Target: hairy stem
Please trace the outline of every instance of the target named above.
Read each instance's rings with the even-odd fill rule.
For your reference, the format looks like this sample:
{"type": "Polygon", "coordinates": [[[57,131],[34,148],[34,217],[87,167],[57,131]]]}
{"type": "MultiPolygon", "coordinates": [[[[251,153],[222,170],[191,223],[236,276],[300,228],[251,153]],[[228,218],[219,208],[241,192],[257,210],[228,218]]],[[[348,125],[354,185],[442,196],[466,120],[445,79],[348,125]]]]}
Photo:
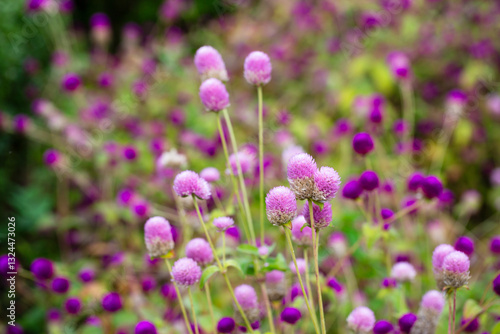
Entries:
{"type": "Polygon", "coordinates": [[[265,244],[264,243],[264,165],[263,160],[264,154],[263,141],[264,143],[263,134],[263,108],[262,87],[258,85],[257,89],[258,93],[258,105],[259,113],[258,111],[259,134],[259,169],[260,191],[260,229],[261,245],[265,244]]]}
{"type": "Polygon", "coordinates": [[[316,280],[316,285],[318,297],[318,301],[320,313],[320,317],[322,333],[326,334],[326,328],[324,314],[321,288],[319,271],[318,256],[319,232],[319,230],[316,230],[314,219],[313,210],[313,204],[311,199],[308,199],[309,210],[309,214],[311,223],[312,236],[313,240],[313,247],[314,265],[316,280]],[[315,235],[318,234],[318,237],[315,235]]]}

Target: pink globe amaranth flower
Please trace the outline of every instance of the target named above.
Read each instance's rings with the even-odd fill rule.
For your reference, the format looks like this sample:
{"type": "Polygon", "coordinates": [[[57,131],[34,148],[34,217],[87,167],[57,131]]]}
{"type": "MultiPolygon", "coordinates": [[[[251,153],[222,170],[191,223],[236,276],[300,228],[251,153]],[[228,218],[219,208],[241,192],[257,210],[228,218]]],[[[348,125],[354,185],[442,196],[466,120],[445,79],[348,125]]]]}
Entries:
{"type": "Polygon", "coordinates": [[[200,238],[196,238],[189,241],[186,246],[186,256],[196,261],[198,264],[203,266],[213,262],[214,256],[211,248],[209,243],[204,239],[200,238]]]}
{"type": "Polygon", "coordinates": [[[371,332],[376,322],[375,316],[372,310],[367,307],[361,306],[356,308],[351,312],[347,318],[348,328],[362,333],[366,333],[371,332]]]}
{"type": "Polygon", "coordinates": [[[389,54],[387,58],[387,62],[393,75],[398,79],[405,79],[410,77],[411,73],[410,62],[407,56],[403,53],[398,51],[394,51],[389,54]]]}
{"type": "Polygon", "coordinates": [[[292,232],[292,237],[295,243],[302,246],[310,246],[312,243],[312,229],[308,226],[303,226],[308,224],[307,223],[304,216],[300,215],[293,219],[292,223],[292,227],[291,234],[292,232]]]}
{"type": "MultiPolygon", "coordinates": [[[[313,207],[314,227],[318,229],[319,228],[323,228],[328,226],[332,220],[332,210],[330,202],[325,202],[322,210],[317,204],[313,203],[313,207]]],[[[308,225],[312,227],[310,216],[309,207],[308,203],[305,203],[303,209],[302,213],[308,225]]]]}
{"type": "Polygon", "coordinates": [[[253,168],[255,164],[255,155],[248,150],[245,149],[235,154],[234,153],[229,156],[229,164],[231,168],[233,175],[239,175],[238,166],[238,161],[242,169],[241,170],[242,174],[246,174],[250,172],[253,168]]]}
{"type": "Polygon", "coordinates": [[[197,51],[194,58],[194,63],[203,81],[209,78],[215,78],[224,81],[228,81],[228,74],[226,69],[225,64],[219,52],[214,48],[210,46],[201,46],[197,51]]]}
{"type": "Polygon", "coordinates": [[[187,170],[180,173],[176,176],[174,180],[173,187],[174,191],[181,197],[185,197],[193,195],[201,199],[209,199],[211,195],[210,187],[204,179],[200,178],[198,174],[189,170],[187,170]]]}
{"type": "Polygon", "coordinates": [[[455,250],[452,245],[446,244],[441,244],[436,247],[433,252],[432,259],[432,264],[435,272],[436,271],[441,271],[443,268],[443,263],[446,256],[455,251],[455,250]]]}
{"type": "Polygon", "coordinates": [[[436,290],[431,290],[426,293],[422,298],[421,303],[421,307],[423,308],[432,310],[438,313],[441,313],[445,304],[445,299],[443,293],[436,290]]]}
{"type": "Polygon", "coordinates": [[[172,272],[171,272],[173,280],[178,284],[185,286],[189,286],[193,285],[197,283],[201,277],[202,271],[198,264],[194,260],[190,258],[181,258],[175,262],[172,268],[172,272]]]}
{"type": "Polygon", "coordinates": [[[240,285],[234,289],[234,292],[236,299],[240,305],[243,310],[248,310],[256,308],[258,308],[258,304],[257,295],[253,287],[249,285],[245,284],[241,285],[240,285]]]}
{"type": "Polygon", "coordinates": [[[266,203],[266,210],[267,216],[272,225],[281,226],[289,222],[296,216],[297,208],[296,198],[294,193],[288,188],[283,186],[279,186],[274,188],[270,190],[265,199],[266,203]]]}
{"type": "Polygon", "coordinates": [[[413,281],[417,274],[415,268],[410,263],[406,262],[399,262],[395,264],[394,265],[391,270],[391,277],[395,278],[398,282],[400,282],[413,281]]]}
{"type": "Polygon", "coordinates": [[[266,273],[265,276],[265,282],[268,283],[280,283],[284,281],[285,279],[285,272],[278,270],[273,270],[271,271],[266,273]]]}
{"type": "Polygon", "coordinates": [[[340,187],[341,179],[338,173],[333,168],[329,167],[322,167],[314,173],[314,178],[315,186],[312,198],[314,201],[323,202],[329,201],[335,197],[340,187]]]}
{"type": "Polygon", "coordinates": [[[234,225],[234,221],[233,218],[229,217],[219,217],[214,219],[213,224],[219,231],[224,231],[234,225]]]}
{"type": "Polygon", "coordinates": [[[248,83],[255,85],[264,85],[268,83],[271,79],[272,66],[270,59],[268,55],[260,51],[254,51],[249,54],[246,58],[244,64],[244,76],[248,83]]]}
{"type": "Polygon", "coordinates": [[[68,73],[63,77],[62,82],[62,88],[67,91],[72,92],[76,90],[80,87],[81,83],[81,80],[79,76],[75,73],[68,73]]]}
{"type": "Polygon", "coordinates": [[[150,257],[158,257],[163,256],[169,253],[174,247],[174,243],[172,235],[171,225],[166,219],[162,217],[157,216],[148,219],[144,226],[145,236],[145,241],[150,257]]]}
{"type": "Polygon", "coordinates": [[[200,177],[207,181],[208,182],[216,182],[220,179],[220,175],[219,170],[213,167],[207,167],[200,172],[200,177]]]}
{"type": "Polygon", "coordinates": [[[268,297],[270,301],[281,301],[286,294],[286,285],[285,272],[277,270],[269,271],[265,276],[265,285],[267,292],[268,297]]]}
{"type": "Polygon", "coordinates": [[[342,232],[336,231],[329,236],[328,241],[328,247],[331,248],[335,256],[340,258],[346,254],[348,245],[347,240],[345,236],[342,232]]]}
{"type": "Polygon", "coordinates": [[[213,78],[211,78],[204,81],[201,85],[199,91],[199,95],[202,102],[206,109],[210,111],[218,112],[230,106],[229,99],[229,95],[224,84],[220,80],[213,78]]]}
{"type": "Polygon", "coordinates": [[[301,275],[305,273],[307,269],[307,267],[305,259],[301,258],[296,258],[297,266],[296,268],[295,263],[296,262],[292,261],[289,264],[289,268],[292,272],[293,274],[297,274],[297,268],[298,270],[298,271],[301,275]]]}
{"type": "Polygon", "coordinates": [[[468,257],[465,253],[458,251],[454,251],[445,257],[443,263],[443,282],[445,287],[459,288],[463,286],[468,284],[470,277],[469,269],[470,267],[470,261],[468,257]]]}
{"type": "Polygon", "coordinates": [[[314,179],[317,169],[315,160],[307,153],[298,153],[289,159],[287,169],[287,176],[291,189],[299,200],[309,199],[313,196],[315,189],[315,183],[314,179]]]}

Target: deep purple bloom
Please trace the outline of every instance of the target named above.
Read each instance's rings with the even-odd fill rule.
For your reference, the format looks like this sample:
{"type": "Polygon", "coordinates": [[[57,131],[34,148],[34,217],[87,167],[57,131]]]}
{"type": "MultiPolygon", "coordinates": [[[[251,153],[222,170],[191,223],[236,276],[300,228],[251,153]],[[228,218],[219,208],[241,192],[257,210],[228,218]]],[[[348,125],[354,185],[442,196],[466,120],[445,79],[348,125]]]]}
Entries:
{"type": "Polygon", "coordinates": [[[122,308],[122,302],[121,298],[119,294],[115,292],[111,292],[104,296],[101,303],[104,310],[112,313],[118,311],[122,308]]]}
{"type": "Polygon", "coordinates": [[[374,143],[371,137],[368,133],[357,133],[353,138],[352,145],[355,152],[363,156],[371,152],[374,148],[374,143]]]}
{"type": "Polygon", "coordinates": [[[494,292],[498,295],[500,296],[500,273],[493,281],[492,287],[494,292]]]}
{"type": "Polygon", "coordinates": [[[408,177],[407,184],[408,190],[415,192],[421,187],[425,177],[424,176],[422,173],[417,172],[415,173],[414,173],[408,177]]]}
{"type": "Polygon", "coordinates": [[[495,236],[491,238],[490,245],[490,251],[494,254],[500,254],[500,236],[495,236]]]}
{"type": "Polygon", "coordinates": [[[134,333],[137,334],[157,334],[157,332],[156,328],[151,322],[147,321],[141,321],[136,325],[134,333]]]}
{"type": "Polygon", "coordinates": [[[81,79],[80,78],[77,74],[73,73],[68,73],[63,77],[62,82],[62,88],[66,90],[67,91],[72,92],[76,90],[80,87],[81,83],[81,79]]]}
{"type": "Polygon", "coordinates": [[[435,176],[432,176],[432,175],[427,177],[422,181],[421,186],[423,192],[426,198],[431,199],[432,199],[440,196],[443,190],[443,186],[440,180],[435,176]]]}
{"type": "Polygon", "coordinates": [[[398,321],[398,325],[399,325],[401,331],[406,334],[409,334],[413,325],[416,321],[417,320],[417,316],[415,314],[411,313],[407,313],[402,316],[401,317],[398,321]]]}
{"type": "Polygon", "coordinates": [[[294,325],[301,317],[301,313],[298,309],[291,307],[286,307],[282,312],[280,317],[281,321],[294,325]]]}
{"type": "Polygon", "coordinates": [[[66,293],[69,290],[70,286],[70,282],[67,278],[61,277],[56,277],[52,282],[52,290],[57,293],[62,294],[66,293]]]}
{"type": "Polygon", "coordinates": [[[125,146],[123,150],[123,155],[125,159],[130,161],[131,160],[135,160],[137,156],[137,152],[136,149],[132,146],[125,146]]]}
{"type": "Polygon", "coordinates": [[[217,331],[224,334],[228,334],[232,333],[236,326],[236,324],[233,318],[229,317],[225,317],[220,319],[217,325],[217,331]]]}
{"type": "Polygon", "coordinates": [[[470,319],[468,319],[462,318],[460,324],[462,326],[463,326],[468,323],[469,324],[465,327],[464,332],[471,333],[477,332],[476,331],[479,329],[480,325],[479,320],[476,316],[471,322],[470,319]],[[470,320],[470,324],[469,322],[470,320]]]}
{"type": "Polygon", "coordinates": [[[79,313],[82,307],[81,301],[77,298],[75,297],[71,297],[66,300],[65,305],[66,312],[69,314],[75,315],[79,313]]]}
{"type": "Polygon", "coordinates": [[[360,175],[359,182],[364,190],[371,191],[379,187],[379,180],[378,176],[374,171],[368,170],[367,170],[360,175]]]}
{"type": "Polygon", "coordinates": [[[455,250],[460,251],[464,253],[470,257],[474,252],[474,244],[473,240],[465,236],[462,236],[457,239],[454,246],[455,250]]]}
{"type": "Polygon", "coordinates": [[[81,281],[85,283],[92,281],[95,277],[95,271],[89,268],[85,268],[81,270],[80,270],[79,274],[78,274],[81,281]]]}
{"type": "Polygon", "coordinates": [[[385,320],[380,320],[378,321],[377,321],[373,329],[373,333],[376,334],[385,334],[392,333],[394,329],[394,327],[389,321],[385,320]]]}
{"type": "Polygon", "coordinates": [[[361,186],[360,182],[359,182],[355,180],[351,180],[345,184],[342,193],[343,197],[345,198],[354,200],[358,198],[361,194],[363,190],[362,186],[361,186]]]}
{"type": "Polygon", "coordinates": [[[43,258],[36,258],[31,264],[30,270],[37,279],[42,280],[47,280],[52,278],[54,274],[54,268],[52,263],[50,260],[43,258]]]}

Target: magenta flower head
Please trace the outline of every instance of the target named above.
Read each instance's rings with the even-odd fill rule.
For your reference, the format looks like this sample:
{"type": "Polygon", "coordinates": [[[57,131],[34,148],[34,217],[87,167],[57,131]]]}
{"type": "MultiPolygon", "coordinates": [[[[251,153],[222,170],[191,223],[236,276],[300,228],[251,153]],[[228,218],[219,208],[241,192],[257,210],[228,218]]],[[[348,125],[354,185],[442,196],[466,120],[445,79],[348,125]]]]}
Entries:
{"type": "Polygon", "coordinates": [[[409,334],[414,324],[417,320],[417,316],[415,314],[411,313],[407,313],[400,317],[398,321],[399,329],[400,327],[401,332],[405,334],[409,334]]]}
{"type": "Polygon", "coordinates": [[[436,290],[431,290],[426,293],[422,298],[421,305],[422,308],[428,309],[440,314],[442,311],[445,303],[445,299],[442,293],[436,290]]]}
{"type": "Polygon", "coordinates": [[[421,186],[425,178],[423,174],[418,172],[415,172],[408,177],[407,183],[407,187],[409,191],[416,192],[421,186]]]}
{"type": "Polygon", "coordinates": [[[169,253],[174,247],[174,243],[172,235],[172,231],[170,223],[166,219],[162,217],[157,216],[148,219],[144,226],[145,236],[145,241],[150,257],[154,258],[163,256],[169,253]]]}
{"type": "Polygon", "coordinates": [[[122,302],[121,298],[119,294],[115,292],[111,292],[104,296],[101,303],[103,308],[105,311],[113,313],[119,311],[122,307],[122,302]]]}
{"type": "Polygon", "coordinates": [[[455,250],[460,251],[466,254],[466,255],[470,257],[474,252],[474,244],[473,240],[465,236],[462,236],[457,239],[454,246],[455,250]]]}
{"type": "Polygon", "coordinates": [[[432,261],[433,269],[436,279],[438,283],[438,287],[441,291],[444,286],[442,282],[443,263],[446,256],[455,251],[452,245],[445,244],[441,244],[436,247],[433,253],[432,257],[432,261]]]}
{"type": "Polygon", "coordinates": [[[286,285],[285,272],[277,270],[273,270],[265,274],[265,286],[267,291],[268,297],[270,301],[278,301],[283,299],[286,294],[286,285]]]}
{"type": "Polygon", "coordinates": [[[440,196],[443,190],[443,186],[440,180],[435,176],[430,176],[426,177],[422,182],[421,187],[425,197],[429,199],[432,199],[440,196]]]}
{"type": "MultiPolygon", "coordinates": [[[[411,325],[411,330],[408,332],[415,333],[435,333],[438,322],[445,303],[445,299],[442,293],[435,290],[431,290],[424,295],[421,302],[419,311],[417,316],[417,320],[411,325]]],[[[411,323],[411,319],[408,319],[408,322],[411,323]]]]}
{"type": "Polygon", "coordinates": [[[376,320],[373,311],[367,307],[361,306],[356,308],[351,312],[347,318],[348,329],[349,328],[356,332],[361,333],[369,333],[373,329],[376,320]]]}
{"type": "Polygon", "coordinates": [[[312,198],[314,201],[323,202],[329,201],[335,197],[340,187],[341,179],[339,175],[333,168],[329,167],[322,167],[314,173],[314,178],[315,186],[312,198]]]}
{"type": "Polygon", "coordinates": [[[265,199],[266,203],[266,210],[267,216],[272,225],[281,226],[288,223],[296,216],[297,208],[296,198],[294,193],[288,188],[283,186],[279,186],[270,190],[265,199]]]}
{"type": "Polygon", "coordinates": [[[314,181],[317,168],[315,160],[307,153],[298,153],[289,159],[287,169],[287,176],[291,189],[299,200],[309,199],[313,197],[315,189],[315,181],[314,181]]]}
{"type": "Polygon", "coordinates": [[[401,52],[396,51],[390,53],[387,58],[387,62],[392,73],[395,78],[400,79],[405,79],[410,77],[411,73],[410,62],[408,58],[405,54],[401,52]]]}
{"type": "Polygon", "coordinates": [[[241,168],[242,174],[246,174],[250,172],[254,166],[255,162],[255,155],[248,150],[244,149],[236,153],[231,154],[229,157],[229,164],[231,168],[233,175],[239,175],[238,162],[241,168]]]}
{"type": "Polygon", "coordinates": [[[212,250],[209,243],[205,239],[199,238],[195,238],[188,242],[186,246],[186,256],[194,260],[200,265],[207,265],[213,261],[214,257],[212,250]]]}
{"type": "Polygon", "coordinates": [[[211,194],[210,188],[208,184],[204,179],[200,178],[198,174],[189,170],[187,170],[180,173],[175,177],[173,185],[173,189],[179,196],[184,197],[195,195],[197,197],[205,200],[210,198],[211,194]]]}
{"type": "Polygon", "coordinates": [[[68,73],[63,77],[62,82],[61,84],[63,89],[69,92],[72,92],[76,90],[80,87],[81,83],[81,79],[80,78],[77,74],[73,73],[68,73]]]}
{"type": "Polygon", "coordinates": [[[374,143],[369,133],[357,133],[353,138],[352,145],[355,152],[363,156],[371,152],[374,148],[374,143]]]}
{"type": "Polygon", "coordinates": [[[398,282],[402,282],[413,281],[416,276],[416,271],[414,267],[410,263],[406,262],[399,262],[393,265],[391,272],[391,277],[395,278],[398,282]]]}
{"type": "Polygon", "coordinates": [[[305,259],[301,258],[296,258],[297,266],[296,268],[295,263],[296,262],[292,261],[289,263],[289,267],[291,271],[293,274],[297,274],[297,268],[298,270],[298,271],[301,275],[305,273],[307,269],[307,263],[306,263],[305,259]]]}
{"type": "Polygon", "coordinates": [[[445,257],[443,263],[443,279],[445,286],[456,288],[459,288],[463,286],[468,284],[470,276],[469,267],[470,269],[470,261],[468,257],[465,253],[458,251],[454,251],[445,257]]]}
{"type": "Polygon", "coordinates": [[[254,51],[249,54],[246,58],[244,64],[244,76],[248,83],[258,86],[267,84],[271,79],[272,66],[270,59],[267,54],[259,51],[254,51]]]}
{"type": "Polygon", "coordinates": [[[214,226],[221,232],[224,231],[234,225],[234,220],[230,217],[217,217],[219,218],[215,218],[213,222],[214,226]]]}
{"type": "Polygon", "coordinates": [[[73,315],[75,315],[79,313],[82,307],[82,304],[80,300],[76,297],[71,297],[66,300],[64,305],[67,313],[73,315]]]}
{"type": "Polygon", "coordinates": [[[379,180],[378,176],[374,171],[368,170],[367,170],[360,175],[359,181],[363,189],[367,191],[371,191],[379,187],[379,180]]]}
{"type": "Polygon", "coordinates": [[[49,260],[45,258],[36,258],[31,264],[30,269],[33,274],[37,279],[42,280],[47,280],[52,278],[54,274],[54,268],[53,263],[49,260]]]}
{"type": "MultiPolygon", "coordinates": [[[[243,284],[235,288],[234,292],[236,299],[240,305],[249,321],[252,323],[258,320],[260,315],[259,305],[258,304],[257,295],[253,287],[247,284],[243,284]]],[[[235,313],[236,323],[244,323],[240,313],[237,310],[235,313]]]]}
{"type": "Polygon", "coordinates": [[[208,182],[216,182],[220,179],[220,175],[219,170],[213,167],[207,167],[200,172],[200,177],[207,181],[208,182]]]}
{"type": "Polygon", "coordinates": [[[497,255],[500,254],[500,236],[495,236],[491,238],[490,245],[490,250],[493,254],[497,255]]]}
{"type": "Polygon", "coordinates": [[[500,295],[500,273],[493,281],[493,290],[499,297],[500,295]]]}
{"type": "Polygon", "coordinates": [[[172,268],[172,276],[173,280],[178,284],[185,286],[189,286],[193,285],[197,283],[201,277],[202,271],[198,264],[194,260],[190,258],[181,258],[175,262],[172,268]]]}
{"type": "Polygon", "coordinates": [[[301,246],[310,246],[312,243],[312,229],[308,226],[303,226],[308,224],[307,223],[303,215],[300,215],[292,220],[292,227],[291,234],[292,232],[292,237],[295,243],[301,246]]]}
{"type": "Polygon", "coordinates": [[[217,330],[219,333],[228,334],[233,333],[234,330],[236,326],[236,324],[233,318],[229,317],[225,317],[220,319],[217,325],[217,330]]]}
{"type": "Polygon", "coordinates": [[[467,324],[464,329],[464,332],[469,333],[474,333],[479,329],[480,325],[479,319],[478,318],[470,319],[462,318],[460,324],[462,326],[466,325],[467,324]]]}
{"type": "Polygon", "coordinates": [[[56,277],[52,282],[52,289],[55,293],[62,294],[66,293],[69,290],[70,286],[70,282],[67,278],[63,277],[56,277]]]}
{"type": "Polygon", "coordinates": [[[226,69],[225,64],[219,52],[214,48],[210,46],[201,46],[197,51],[194,58],[194,63],[202,79],[205,80],[211,78],[215,78],[224,81],[228,81],[228,74],[226,69]]]}
{"type": "MultiPolygon", "coordinates": [[[[313,209],[314,227],[318,229],[319,228],[323,228],[328,226],[332,220],[332,210],[330,202],[325,202],[323,208],[321,208],[313,202],[313,209]]],[[[302,214],[307,222],[308,226],[312,226],[310,216],[309,207],[308,203],[305,203],[303,209],[302,214]]]]}
{"type": "Polygon", "coordinates": [[[226,108],[230,105],[229,100],[229,95],[224,84],[220,80],[213,78],[211,78],[204,81],[201,85],[199,91],[199,95],[202,102],[205,107],[208,111],[218,112],[226,108]]]}
{"type": "Polygon", "coordinates": [[[155,325],[148,321],[141,321],[136,325],[134,333],[137,334],[157,334],[157,331],[155,325]]]}
{"type": "Polygon", "coordinates": [[[296,308],[290,307],[286,307],[282,312],[280,316],[281,321],[285,322],[289,324],[293,325],[299,321],[301,317],[301,311],[296,308]]]}
{"type": "Polygon", "coordinates": [[[355,200],[362,194],[363,190],[363,189],[359,181],[355,180],[351,180],[346,183],[342,191],[342,195],[343,197],[348,199],[355,200]]]}
{"type": "Polygon", "coordinates": [[[377,321],[373,329],[373,333],[376,334],[386,334],[393,333],[394,327],[389,321],[385,320],[381,320],[377,321]]]}
{"type": "Polygon", "coordinates": [[[56,166],[61,160],[61,155],[59,151],[52,149],[48,149],[48,150],[44,152],[43,158],[44,162],[47,166],[56,166]]]}

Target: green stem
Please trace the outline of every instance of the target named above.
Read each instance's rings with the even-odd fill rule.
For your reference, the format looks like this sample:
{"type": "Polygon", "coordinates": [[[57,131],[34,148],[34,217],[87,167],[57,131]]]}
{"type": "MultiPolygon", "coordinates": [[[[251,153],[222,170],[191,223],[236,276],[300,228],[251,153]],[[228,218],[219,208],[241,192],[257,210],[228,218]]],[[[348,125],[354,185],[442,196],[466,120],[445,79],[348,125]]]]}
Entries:
{"type": "Polygon", "coordinates": [[[198,334],[199,334],[199,331],[197,322],[195,309],[193,300],[190,287],[187,288],[187,289],[190,302],[192,311],[193,320],[195,329],[195,333],[198,334]]]}
{"type": "MultiPolygon", "coordinates": [[[[315,309],[312,297],[311,290],[312,292],[309,275],[309,270],[306,270],[305,275],[307,290],[309,291],[308,298],[309,296],[309,301],[311,304],[312,309],[315,314],[315,309]]],[[[306,268],[309,268],[308,252],[307,250],[309,249],[305,248],[304,249],[304,259],[306,268]]]]}
{"type": "Polygon", "coordinates": [[[254,332],[241,306],[237,300],[234,294],[234,291],[230,282],[228,278],[226,273],[224,271],[223,275],[231,295],[244,321],[247,328],[250,332],[250,333],[254,333],[254,332]]]}
{"type": "MultiPolygon", "coordinates": [[[[247,192],[246,187],[244,182],[242,170],[238,155],[238,148],[231,121],[226,108],[222,111],[226,122],[230,136],[232,146],[236,161],[238,173],[238,177],[240,185],[241,190],[243,194],[243,201],[247,219],[247,222],[249,226],[250,234],[253,241],[254,245],[256,245],[255,234],[254,230],[252,217],[250,211],[247,192]]],[[[231,166],[228,167],[231,168],[231,166]]]]}
{"type": "Polygon", "coordinates": [[[404,145],[409,145],[406,149],[407,156],[409,165],[410,165],[412,155],[412,151],[415,116],[414,106],[413,99],[412,86],[410,81],[405,81],[401,83],[401,91],[403,99],[403,116],[409,127],[404,139],[405,141],[404,145]]]}
{"type": "Polygon", "coordinates": [[[226,242],[225,231],[223,231],[222,234],[222,239],[223,255],[223,265],[225,268],[226,254],[226,242]]]}
{"type": "Polygon", "coordinates": [[[452,319],[453,327],[453,333],[455,334],[456,311],[456,299],[457,289],[454,289],[453,298],[453,315],[452,319]]]}
{"type": "Polygon", "coordinates": [[[262,87],[258,85],[257,89],[258,93],[258,107],[259,111],[258,115],[259,131],[259,169],[260,191],[260,219],[261,245],[264,245],[264,165],[263,161],[264,155],[264,150],[263,146],[264,142],[263,135],[263,108],[262,87]]]}
{"type": "MultiPolygon", "coordinates": [[[[187,315],[181,295],[178,287],[176,282],[174,281],[173,283],[181,310],[185,323],[186,326],[189,333],[189,334],[193,334],[187,315]]],[[[170,276],[172,276],[171,272],[172,270],[170,263],[168,259],[164,259],[167,266],[170,276]]]]}
{"type": "Polygon", "coordinates": [[[269,324],[271,333],[275,333],[274,321],[272,313],[271,307],[268,296],[266,288],[264,283],[262,281],[260,284],[262,294],[264,301],[266,307],[269,324]]]}
{"type": "Polygon", "coordinates": [[[315,329],[315,331],[317,334],[321,333],[317,323],[315,315],[312,310],[310,305],[308,296],[305,290],[304,286],[299,270],[292,242],[291,243],[290,231],[287,227],[283,226],[285,233],[290,254],[292,257],[296,270],[297,275],[305,301],[315,329]]]}
{"type": "Polygon", "coordinates": [[[316,285],[318,297],[318,301],[320,313],[321,326],[323,334],[326,334],[326,328],[324,314],[321,288],[319,271],[318,258],[319,231],[315,227],[313,211],[313,204],[311,199],[308,199],[309,210],[309,214],[311,223],[312,236],[313,240],[313,248],[314,264],[316,280],[316,285]],[[318,234],[318,237],[315,235],[318,234]]]}
{"type": "MultiPolygon", "coordinates": [[[[209,308],[209,312],[211,317],[212,325],[215,329],[216,327],[215,317],[214,314],[213,307],[210,290],[208,281],[205,285],[206,286],[204,286],[207,298],[207,300],[209,308]]],[[[213,332],[217,332],[216,330],[213,332]]]]}

